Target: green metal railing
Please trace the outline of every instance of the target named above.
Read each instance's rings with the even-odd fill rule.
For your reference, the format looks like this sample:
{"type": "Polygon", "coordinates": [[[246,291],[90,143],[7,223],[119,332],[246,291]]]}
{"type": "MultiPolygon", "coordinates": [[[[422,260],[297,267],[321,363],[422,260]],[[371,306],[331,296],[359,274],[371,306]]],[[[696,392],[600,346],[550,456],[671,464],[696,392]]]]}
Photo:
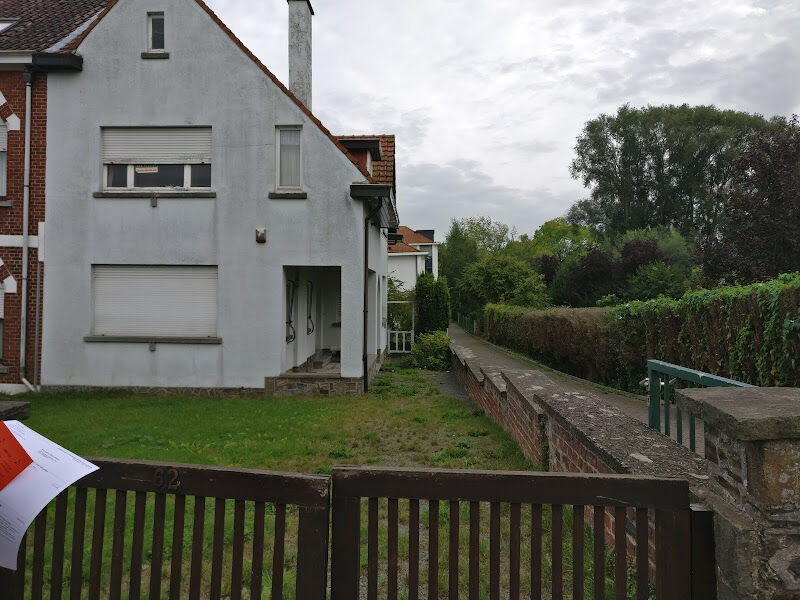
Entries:
{"type": "Polygon", "coordinates": [[[475,320],[468,316],[464,315],[460,313],[454,312],[453,315],[453,319],[457,322],[460,327],[470,334],[475,335],[475,320]]]}
{"type": "MultiPolygon", "coordinates": [[[[648,360],[649,414],[649,427],[671,438],[671,412],[674,399],[673,388],[677,389],[697,387],[755,387],[749,384],[676,365],[657,360],[648,360]],[[663,407],[663,427],[662,424],[662,405],[663,407]]],[[[679,444],[683,444],[683,418],[682,411],[676,405],[675,410],[676,438],[679,444]]],[[[689,446],[692,451],[696,451],[696,424],[694,416],[689,415],[689,446]]]]}

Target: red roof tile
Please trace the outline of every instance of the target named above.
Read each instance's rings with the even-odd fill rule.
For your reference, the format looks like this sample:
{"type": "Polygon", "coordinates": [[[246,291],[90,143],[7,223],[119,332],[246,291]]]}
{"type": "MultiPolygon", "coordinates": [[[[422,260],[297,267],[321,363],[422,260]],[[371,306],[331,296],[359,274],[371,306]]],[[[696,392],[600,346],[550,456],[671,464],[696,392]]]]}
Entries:
{"type": "Polygon", "coordinates": [[[388,245],[388,251],[390,254],[395,253],[422,253],[421,251],[403,242],[398,242],[394,244],[388,245]]]}
{"type": "Polygon", "coordinates": [[[433,244],[434,241],[422,235],[417,233],[408,227],[404,226],[400,226],[396,232],[403,235],[403,242],[407,244],[433,244]]]}
{"type": "Polygon", "coordinates": [[[38,52],[44,51],[63,40],[110,5],[116,3],[116,0],[0,0],[0,19],[19,19],[19,22],[0,33],[0,50],[12,50],[38,52]]]}
{"type": "Polygon", "coordinates": [[[376,183],[390,185],[395,189],[395,135],[391,134],[381,134],[377,135],[346,135],[336,136],[340,139],[379,139],[381,145],[382,161],[372,161],[372,176],[376,183]]]}

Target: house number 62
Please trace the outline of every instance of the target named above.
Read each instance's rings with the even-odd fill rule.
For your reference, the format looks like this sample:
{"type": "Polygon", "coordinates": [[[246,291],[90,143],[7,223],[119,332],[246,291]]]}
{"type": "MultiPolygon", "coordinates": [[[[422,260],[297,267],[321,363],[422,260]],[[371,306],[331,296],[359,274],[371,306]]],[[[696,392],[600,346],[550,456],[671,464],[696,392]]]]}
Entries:
{"type": "Polygon", "coordinates": [[[176,490],[180,487],[179,472],[176,468],[170,468],[158,467],[154,473],[154,482],[159,490],[176,490]]]}

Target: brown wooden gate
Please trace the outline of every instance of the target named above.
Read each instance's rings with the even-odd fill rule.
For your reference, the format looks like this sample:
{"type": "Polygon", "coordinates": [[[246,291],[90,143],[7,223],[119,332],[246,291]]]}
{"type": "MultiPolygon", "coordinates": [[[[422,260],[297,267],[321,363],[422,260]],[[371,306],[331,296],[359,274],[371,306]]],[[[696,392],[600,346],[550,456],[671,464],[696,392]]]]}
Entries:
{"type": "MultiPolygon", "coordinates": [[[[396,600],[401,589],[407,599],[430,598],[544,598],[626,598],[677,600],[713,598],[713,552],[697,563],[694,584],[692,578],[692,540],[688,482],[627,476],[338,467],[333,472],[332,555],[332,600],[385,597],[396,600]],[[362,517],[366,519],[366,553],[362,541],[362,517]]],[[[696,537],[707,543],[709,521],[705,519],[705,530],[696,537]]]]}
{"type": "Polygon", "coordinates": [[[22,542],[17,572],[0,569],[0,596],[3,600],[42,599],[135,599],[221,598],[241,599],[245,587],[251,599],[282,597],[282,593],[308,599],[324,599],[327,579],[329,496],[329,476],[313,476],[205,466],[89,458],[101,468],[61,494],[52,507],[41,512],[33,526],[33,544],[22,542]],[[292,581],[284,581],[284,571],[295,575],[292,581]]]}
{"type": "Polygon", "coordinates": [[[323,600],[326,594],[331,479],[333,483],[331,600],[389,598],[554,598],[706,600],[715,596],[713,548],[710,514],[692,511],[686,481],[621,476],[383,468],[335,467],[332,477],[137,461],[90,459],[101,468],[63,493],[39,515],[20,550],[18,571],[0,570],[1,600],[81,599],[252,598],[323,600]]]}

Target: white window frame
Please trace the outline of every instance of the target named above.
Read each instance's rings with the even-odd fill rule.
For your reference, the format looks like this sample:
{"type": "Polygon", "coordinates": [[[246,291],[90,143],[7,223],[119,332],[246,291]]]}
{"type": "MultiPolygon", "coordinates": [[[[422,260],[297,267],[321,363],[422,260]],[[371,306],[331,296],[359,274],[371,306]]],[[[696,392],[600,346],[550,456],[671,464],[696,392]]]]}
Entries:
{"type": "MultiPolygon", "coordinates": [[[[101,156],[101,182],[100,189],[104,192],[159,192],[175,191],[201,193],[213,192],[213,160],[208,162],[170,163],[148,163],[143,161],[134,163],[118,162],[103,162],[104,156],[101,156]],[[140,187],[134,186],[135,167],[140,166],[157,166],[161,164],[183,164],[183,182],[181,186],[140,187]],[[203,187],[191,187],[191,170],[193,165],[207,165],[211,166],[211,181],[209,186],[203,187]],[[108,186],[108,172],[111,165],[123,165],[127,166],[126,177],[126,186],[108,186]]],[[[154,126],[152,127],[142,127],[141,129],[168,129],[170,127],[154,126]]],[[[104,129],[118,129],[113,126],[101,127],[101,141],[104,129]]],[[[208,128],[211,132],[213,143],[213,127],[198,127],[204,129],[208,128]]]]}
{"type": "Polygon", "coordinates": [[[153,11],[147,13],[147,46],[148,52],[155,53],[166,53],[166,23],[164,11],[153,11]],[[164,23],[164,48],[153,48],[153,29],[152,25],[155,18],[160,18],[164,23]]]}
{"type": "MultiPolygon", "coordinates": [[[[212,191],[212,186],[204,187],[191,187],[191,167],[196,164],[207,164],[211,167],[211,163],[191,163],[183,164],[184,169],[182,186],[144,187],[137,187],[133,185],[136,166],[152,166],[143,164],[127,164],[126,187],[117,186],[115,187],[108,186],[108,167],[112,165],[118,165],[123,163],[107,163],[103,165],[103,174],[102,189],[107,192],[122,191],[163,191],[178,190],[183,191],[206,192],[212,191]]],[[[212,178],[213,176],[213,165],[212,167],[212,178]]]]}
{"type": "Polygon", "coordinates": [[[275,155],[275,191],[280,193],[293,192],[302,192],[304,183],[303,178],[303,152],[302,125],[281,125],[276,127],[276,132],[275,136],[276,142],[275,146],[276,150],[275,155]],[[299,186],[280,186],[281,152],[281,132],[287,130],[301,131],[300,142],[299,173],[299,186]]]}

